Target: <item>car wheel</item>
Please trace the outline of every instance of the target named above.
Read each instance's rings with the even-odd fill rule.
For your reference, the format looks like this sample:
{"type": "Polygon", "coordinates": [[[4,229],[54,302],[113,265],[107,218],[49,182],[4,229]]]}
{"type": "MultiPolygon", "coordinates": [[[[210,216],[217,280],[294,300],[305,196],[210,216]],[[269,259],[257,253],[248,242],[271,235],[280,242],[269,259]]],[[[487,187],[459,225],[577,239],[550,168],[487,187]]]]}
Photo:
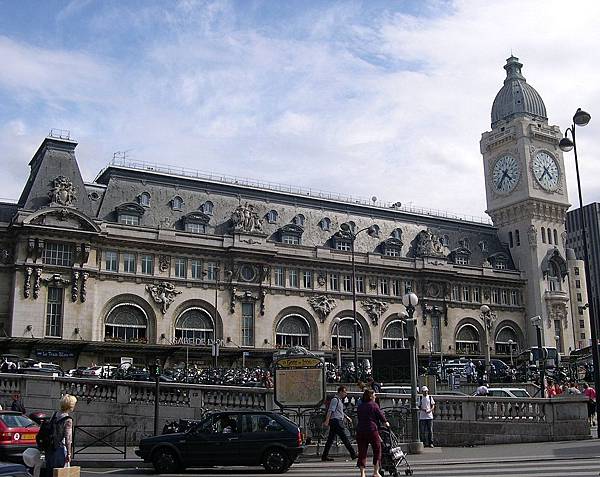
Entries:
{"type": "Polygon", "coordinates": [[[178,458],[173,450],[167,448],[159,449],[153,453],[152,460],[153,465],[157,473],[174,473],[181,469],[181,465],[178,458]]]}
{"type": "Polygon", "coordinates": [[[266,451],[266,452],[263,458],[263,465],[266,471],[270,473],[282,473],[286,472],[289,468],[291,464],[288,456],[286,452],[281,449],[277,448],[273,448],[266,451]]]}

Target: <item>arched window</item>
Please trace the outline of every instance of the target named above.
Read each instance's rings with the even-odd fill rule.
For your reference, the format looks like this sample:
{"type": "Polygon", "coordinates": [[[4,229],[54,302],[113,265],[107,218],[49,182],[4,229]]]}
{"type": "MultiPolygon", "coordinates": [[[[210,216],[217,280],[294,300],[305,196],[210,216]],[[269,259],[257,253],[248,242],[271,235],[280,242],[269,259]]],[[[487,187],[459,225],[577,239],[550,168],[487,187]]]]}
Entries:
{"type": "Polygon", "coordinates": [[[450,243],[449,235],[445,234],[441,236],[439,240],[442,246],[449,247],[450,243]]]}
{"type": "Polygon", "coordinates": [[[552,244],[552,238],[551,229],[549,228],[547,228],[547,232],[548,242],[550,244],[552,244]]]}
{"type": "Polygon", "coordinates": [[[487,242],[483,240],[478,243],[479,247],[482,252],[487,252],[488,250],[487,242]]]}
{"type": "Polygon", "coordinates": [[[303,214],[299,214],[294,217],[292,222],[296,225],[303,227],[304,226],[305,218],[303,214]]]}
{"type": "Polygon", "coordinates": [[[129,303],[118,305],[112,308],[108,314],[105,321],[105,341],[136,342],[147,342],[147,329],[148,323],[146,314],[140,306],[134,304],[129,303]]]}
{"type": "Polygon", "coordinates": [[[558,237],[557,229],[555,229],[553,230],[554,244],[557,245],[559,244],[558,237]]]}
{"type": "Polygon", "coordinates": [[[275,210],[270,210],[266,215],[267,222],[272,224],[277,222],[278,220],[278,212],[275,210]]]}
{"type": "Polygon", "coordinates": [[[499,330],[496,336],[495,343],[496,354],[500,354],[511,355],[511,346],[512,348],[512,354],[516,354],[518,350],[518,342],[517,335],[514,329],[509,326],[505,326],[499,330]]]}
{"type": "Polygon", "coordinates": [[[561,291],[561,279],[560,268],[558,264],[552,259],[549,264],[548,276],[549,288],[550,291],[561,291]]]}
{"type": "Polygon", "coordinates": [[[546,229],[543,227],[541,227],[541,233],[542,239],[542,243],[546,243],[546,229]]]}
{"type": "Polygon", "coordinates": [[[406,337],[406,330],[404,322],[400,320],[394,320],[387,325],[384,331],[383,336],[383,340],[382,344],[384,349],[408,348],[408,341],[406,337]]]}
{"type": "Polygon", "coordinates": [[[456,349],[457,353],[462,354],[475,354],[480,352],[479,334],[476,328],[472,325],[467,324],[462,326],[459,330],[457,334],[456,341],[456,349]]]}
{"type": "Polygon", "coordinates": [[[516,246],[520,246],[520,232],[521,231],[517,230],[515,232],[515,244],[516,246]]]}
{"type": "Polygon", "coordinates": [[[310,328],[306,320],[299,315],[288,315],[281,320],[278,325],[276,331],[276,348],[286,348],[294,346],[301,346],[310,349],[310,328]]]}
{"type": "Polygon", "coordinates": [[[470,250],[470,244],[469,239],[465,237],[461,241],[463,247],[469,250],[470,250]]]}
{"type": "Polygon", "coordinates": [[[214,204],[210,201],[206,201],[202,206],[202,212],[208,215],[212,215],[213,213],[214,204]]]}
{"type": "Polygon", "coordinates": [[[209,343],[209,340],[214,340],[214,329],[213,320],[209,313],[204,309],[195,307],[185,310],[177,319],[175,325],[175,339],[198,340],[204,343],[209,343]]]}
{"type": "Polygon", "coordinates": [[[139,204],[145,207],[149,207],[150,205],[150,195],[148,192],[144,192],[139,195],[139,204]]]}
{"type": "Polygon", "coordinates": [[[391,237],[397,239],[397,240],[401,240],[402,238],[402,230],[399,228],[397,228],[393,230],[391,234],[391,237]]]}
{"type": "Polygon", "coordinates": [[[322,230],[325,231],[329,231],[331,227],[331,219],[327,218],[329,217],[324,217],[320,222],[319,224],[322,230]]]}
{"type": "Polygon", "coordinates": [[[179,196],[175,196],[171,201],[171,205],[173,210],[179,210],[182,208],[183,204],[183,199],[179,196]]]}
{"type": "MultiPolygon", "coordinates": [[[[339,337],[339,347],[343,350],[347,350],[354,349],[353,342],[353,318],[343,318],[338,325],[334,326],[332,331],[331,344],[332,349],[338,349],[338,335],[339,337]],[[338,332],[338,327],[339,329],[339,335],[338,332]]],[[[358,322],[358,344],[357,348],[363,351],[363,332],[361,324],[358,322]]]]}

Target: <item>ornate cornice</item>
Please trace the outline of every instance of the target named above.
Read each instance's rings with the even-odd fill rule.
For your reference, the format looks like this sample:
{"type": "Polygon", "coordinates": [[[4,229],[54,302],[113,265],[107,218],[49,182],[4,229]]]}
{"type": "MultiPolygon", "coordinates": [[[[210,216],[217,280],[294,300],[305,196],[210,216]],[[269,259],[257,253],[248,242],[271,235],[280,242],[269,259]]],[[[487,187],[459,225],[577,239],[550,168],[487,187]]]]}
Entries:
{"type": "Polygon", "coordinates": [[[522,220],[543,220],[563,223],[566,219],[566,212],[571,205],[548,202],[533,198],[521,202],[500,208],[495,210],[487,211],[496,227],[500,227],[522,220]]]}

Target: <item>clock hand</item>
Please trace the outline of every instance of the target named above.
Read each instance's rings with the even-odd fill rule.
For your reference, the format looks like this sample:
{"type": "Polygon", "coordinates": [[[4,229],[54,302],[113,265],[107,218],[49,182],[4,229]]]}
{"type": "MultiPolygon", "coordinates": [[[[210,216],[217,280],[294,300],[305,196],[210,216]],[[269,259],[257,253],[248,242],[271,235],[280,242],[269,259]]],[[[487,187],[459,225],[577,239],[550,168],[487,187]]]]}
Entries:
{"type": "Polygon", "coordinates": [[[542,180],[544,176],[544,175],[548,175],[550,178],[550,176],[546,167],[544,167],[544,171],[542,175],[540,176],[540,180],[542,180]]]}
{"type": "Polygon", "coordinates": [[[504,180],[507,176],[507,174],[506,169],[504,172],[503,170],[503,174],[498,185],[498,188],[501,188],[504,180]]]}

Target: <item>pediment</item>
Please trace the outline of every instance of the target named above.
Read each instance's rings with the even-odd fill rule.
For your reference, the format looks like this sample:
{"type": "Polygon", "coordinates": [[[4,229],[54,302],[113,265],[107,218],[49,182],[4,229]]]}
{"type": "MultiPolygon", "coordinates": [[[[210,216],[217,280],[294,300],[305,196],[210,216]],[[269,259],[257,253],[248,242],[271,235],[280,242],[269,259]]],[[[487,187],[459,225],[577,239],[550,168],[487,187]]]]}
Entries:
{"type": "Polygon", "coordinates": [[[48,207],[37,211],[26,217],[22,222],[25,226],[30,225],[61,228],[66,228],[96,233],[100,233],[100,228],[92,219],[83,213],[76,209],[65,207],[48,207]]]}
{"type": "Polygon", "coordinates": [[[143,206],[134,202],[125,203],[118,205],[115,209],[117,214],[128,213],[140,216],[140,217],[144,214],[145,210],[143,206]]]}
{"type": "Polygon", "coordinates": [[[193,211],[183,216],[184,222],[189,223],[197,223],[207,225],[210,221],[210,216],[202,212],[198,211],[193,211]]]}

